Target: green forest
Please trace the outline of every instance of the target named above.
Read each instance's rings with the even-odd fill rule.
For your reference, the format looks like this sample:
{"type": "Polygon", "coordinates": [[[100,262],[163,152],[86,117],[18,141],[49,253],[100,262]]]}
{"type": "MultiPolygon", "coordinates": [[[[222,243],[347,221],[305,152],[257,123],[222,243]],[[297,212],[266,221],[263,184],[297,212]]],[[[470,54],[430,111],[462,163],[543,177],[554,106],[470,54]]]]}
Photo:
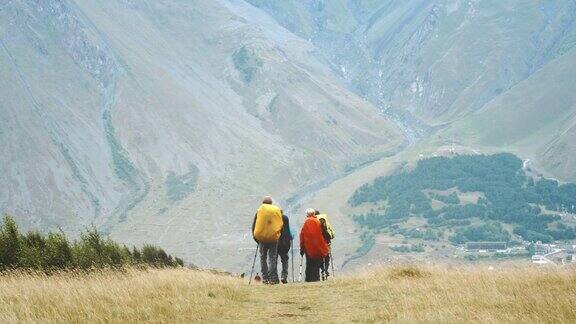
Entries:
{"type": "Polygon", "coordinates": [[[27,269],[44,271],[77,269],[86,270],[105,268],[120,268],[126,266],[176,267],[185,265],[182,259],[172,257],[161,248],[151,245],[145,245],[141,249],[134,247],[130,249],[102,236],[96,229],[89,229],[80,235],[79,239],[71,241],[61,232],[52,232],[45,235],[37,231],[30,231],[26,233],[20,233],[16,223],[11,217],[5,216],[0,227],[0,271],[16,269],[27,269]]]}
{"type": "Polygon", "coordinates": [[[411,217],[421,217],[426,220],[425,231],[401,233],[407,237],[416,237],[433,240],[442,236],[449,228],[452,232],[449,239],[454,245],[472,241],[510,241],[512,236],[501,224],[510,224],[513,228],[513,232],[527,241],[551,242],[555,240],[571,240],[576,238],[576,229],[560,221],[560,216],[543,210],[576,213],[576,184],[560,184],[556,181],[540,177],[536,179],[526,175],[522,167],[522,160],[511,154],[504,153],[492,155],[463,155],[450,158],[446,157],[435,157],[422,160],[411,170],[401,169],[389,176],[376,179],[373,183],[362,185],[348,201],[352,207],[367,203],[386,205],[365,214],[354,215],[355,221],[363,228],[376,231],[407,231],[400,226],[411,217]],[[449,195],[441,195],[427,190],[444,191],[456,188],[461,193],[482,193],[476,203],[462,203],[455,192],[449,195]],[[442,202],[442,208],[433,208],[433,199],[442,202]]]}

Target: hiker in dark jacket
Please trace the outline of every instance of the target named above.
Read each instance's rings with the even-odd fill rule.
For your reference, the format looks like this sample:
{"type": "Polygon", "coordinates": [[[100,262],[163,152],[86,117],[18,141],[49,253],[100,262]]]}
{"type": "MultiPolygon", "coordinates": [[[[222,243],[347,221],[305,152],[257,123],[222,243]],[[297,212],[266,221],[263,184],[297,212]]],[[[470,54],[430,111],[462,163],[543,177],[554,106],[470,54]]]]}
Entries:
{"type": "Polygon", "coordinates": [[[284,214],[282,214],[283,224],[281,235],[278,244],[278,255],[280,256],[282,265],[281,280],[282,283],[287,283],[288,276],[289,260],[289,253],[293,237],[290,227],[288,217],[284,214]]]}

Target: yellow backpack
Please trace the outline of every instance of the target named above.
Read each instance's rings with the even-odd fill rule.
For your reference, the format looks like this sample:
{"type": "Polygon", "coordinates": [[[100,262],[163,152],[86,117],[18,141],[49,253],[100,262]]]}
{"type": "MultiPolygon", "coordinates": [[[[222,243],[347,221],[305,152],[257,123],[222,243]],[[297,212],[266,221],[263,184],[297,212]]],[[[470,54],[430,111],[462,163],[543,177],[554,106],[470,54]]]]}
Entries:
{"type": "Polygon", "coordinates": [[[262,204],[257,211],[253,235],[256,240],[261,243],[277,243],[281,234],[283,223],[281,209],[275,205],[267,204],[262,204]]]}
{"type": "Polygon", "coordinates": [[[335,232],[333,228],[327,218],[327,215],[325,214],[320,214],[315,216],[320,220],[323,219],[326,223],[327,231],[330,236],[331,240],[335,238],[335,232]]]}

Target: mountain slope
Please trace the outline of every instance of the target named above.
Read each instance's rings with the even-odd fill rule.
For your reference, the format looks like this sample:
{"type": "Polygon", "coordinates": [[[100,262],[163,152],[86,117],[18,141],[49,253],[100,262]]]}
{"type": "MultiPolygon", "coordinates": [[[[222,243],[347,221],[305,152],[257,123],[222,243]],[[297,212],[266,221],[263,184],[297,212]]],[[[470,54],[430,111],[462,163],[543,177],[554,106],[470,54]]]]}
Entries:
{"type": "Polygon", "coordinates": [[[481,110],[469,117],[454,123],[445,131],[438,136],[457,138],[470,145],[506,147],[510,150],[519,151],[539,164],[539,168],[546,170],[551,174],[563,179],[576,179],[575,164],[571,158],[576,151],[574,136],[574,126],[576,122],[576,94],[572,80],[576,72],[576,50],[572,50],[558,58],[489,103],[481,110]]]}
{"type": "Polygon", "coordinates": [[[95,37],[94,33],[78,26],[71,12],[56,2],[42,10],[31,3],[10,2],[2,6],[0,13],[1,34],[0,39],[0,63],[2,88],[0,98],[0,134],[2,146],[0,181],[5,189],[0,194],[1,212],[11,212],[29,224],[45,227],[60,225],[67,230],[92,222],[99,223],[103,214],[111,213],[111,207],[120,201],[122,193],[120,181],[106,181],[115,178],[114,171],[105,164],[87,163],[88,161],[111,160],[111,154],[108,149],[101,119],[101,108],[104,103],[104,94],[101,87],[109,87],[114,64],[102,48],[102,43],[90,43],[89,39],[95,37]]]}
{"type": "Polygon", "coordinates": [[[490,100],[528,77],[554,59],[573,48],[576,43],[576,4],[572,1],[536,1],[528,4],[521,1],[473,1],[443,0],[429,1],[415,0],[402,2],[390,1],[272,1],[248,0],[253,4],[267,10],[288,28],[312,40],[321,52],[350,83],[355,90],[386,107],[409,110],[428,122],[434,124],[447,121],[480,108],[490,100]]]}
{"type": "Polygon", "coordinates": [[[156,240],[175,254],[204,265],[230,266],[250,256],[237,251],[253,244],[246,236],[253,212],[262,194],[269,193],[280,199],[290,197],[301,188],[343,172],[348,167],[390,152],[403,142],[393,125],[377,114],[371,105],[346,89],[326,66],[312,56],[313,46],[279,26],[263,13],[239,1],[142,1],[44,1],[10,1],[0,12],[2,50],[0,66],[3,93],[0,98],[2,157],[1,184],[10,189],[0,195],[0,211],[12,213],[25,228],[32,225],[47,228],[59,226],[72,233],[90,224],[105,228],[119,241],[132,244],[156,240]]]}
{"type": "MultiPolygon", "coordinates": [[[[510,91],[516,96],[537,97],[534,91],[540,70],[548,71],[546,81],[539,84],[538,94],[554,93],[554,99],[536,108],[542,113],[559,102],[568,102],[576,89],[573,82],[567,82],[565,74],[553,74],[566,69],[572,70],[576,64],[570,53],[576,43],[576,3],[572,1],[462,1],[458,0],[412,1],[269,1],[249,0],[255,5],[271,13],[281,24],[312,41],[334,70],[347,80],[351,89],[372,102],[403,125],[409,137],[421,138],[432,131],[428,126],[445,126],[455,121],[470,119],[469,125],[475,121],[474,113],[491,109],[494,120],[508,119],[508,114],[519,112],[523,107],[504,105],[512,103],[502,98],[510,91]],[[532,87],[521,86],[525,83],[532,83],[532,87]]],[[[569,170],[574,169],[570,161],[555,148],[544,154],[539,145],[524,145],[520,154],[531,155],[533,151],[546,156],[539,158],[541,166],[559,177],[574,177],[569,170]]],[[[551,123],[547,132],[540,134],[564,148],[562,143],[575,141],[568,130],[559,139],[551,123]]],[[[500,140],[513,135],[484,122],[486,133],[498,134],[500,140]]],[[[519,122],[510,128],[519,129],[523,124],[519,122]]],[[[470,140],[463,133],[462,143],[470,140]]]]}

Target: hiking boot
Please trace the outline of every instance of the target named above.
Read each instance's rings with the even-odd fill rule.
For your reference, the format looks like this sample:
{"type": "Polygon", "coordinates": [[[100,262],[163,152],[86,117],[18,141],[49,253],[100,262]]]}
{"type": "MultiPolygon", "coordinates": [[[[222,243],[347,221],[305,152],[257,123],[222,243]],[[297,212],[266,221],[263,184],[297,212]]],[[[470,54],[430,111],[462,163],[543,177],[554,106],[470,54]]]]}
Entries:
{"type": "Polygon", "coordinates": [[[281,278],[281,282],[284,284],[287,284],[287,279],[283,278],[282,280],[281,278]]]}

